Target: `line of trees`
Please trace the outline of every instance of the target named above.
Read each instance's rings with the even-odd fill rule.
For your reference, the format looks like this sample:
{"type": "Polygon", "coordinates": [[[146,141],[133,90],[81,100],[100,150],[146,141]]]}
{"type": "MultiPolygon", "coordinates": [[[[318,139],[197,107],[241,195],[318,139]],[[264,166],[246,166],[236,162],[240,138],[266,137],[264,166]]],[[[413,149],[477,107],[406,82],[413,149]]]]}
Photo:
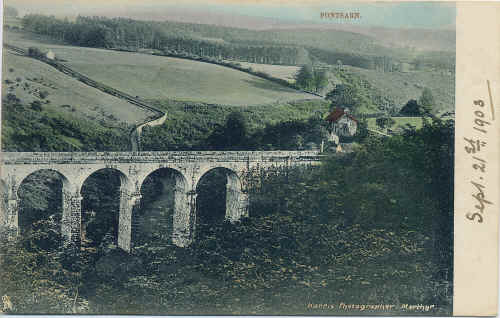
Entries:
{"type": "Polygon", "coordinates": [[[197,38],[189,31],[171,27],[171,24],[166,22],[140,21],[122,18],[88,17],[78,16],[74,23],[66,19],[62,20],[54,17],[36,14],[24,15],[22,22],[23,28],[34,33],[43,34],[79,46],[126,49],[130,50],[153,49],[164,51],[168,53],[182,53],[199,56],[208,56],[220,59],[239,60],[257,63],[294,65],[308,62],[308,53],[304,48],[293,46],[238,43],[227,43],[219,41],[209,41],[197,38]]]}
{"type": "Polygon", "coordinates": [[[454,60],[451,53],[442,52],[421,54],[417,59],[379,46],[368,38],[340,31],[324,32],[312,32],[308,30],[299,30],[294,32],[283,30],[261,32],[257,31],[216,26],[164,21],[141,21],[124,18],[89,17],[78,16],[74,22],[68,20],[37,14],[27,14],[22,19],[22,26],[29,31],[50,36],[74,45],[91,47],[116,48],[135,51],[143,49],[159,50],[168,53],[184,54],[257,63],[289,65],[304,65],[314,60],[334,65],[340,60],[343,64],[386,72],[401,70],[403,60],[413,65],[416,70],[424,66],[450,69],[454,69],[454,60]]]}

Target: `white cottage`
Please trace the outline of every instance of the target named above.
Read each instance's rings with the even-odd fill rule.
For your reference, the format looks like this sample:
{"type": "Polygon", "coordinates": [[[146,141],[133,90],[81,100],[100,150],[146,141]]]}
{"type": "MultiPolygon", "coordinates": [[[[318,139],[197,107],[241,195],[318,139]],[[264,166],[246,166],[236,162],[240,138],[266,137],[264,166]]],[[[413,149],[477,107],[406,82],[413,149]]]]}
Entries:
{"type": "Polygon", "coordinates": [[[46,58],[51,60],[55,60],[55,53],[51,50],[49,50],[46,54],[46,58]]]}
{"type": "Polygon", "coordinates": [[[350,115],[347,109],[340,108],[336,108],[330,113],[326,119],[330,124],[330,136],[347,137],[351,137],[355,135],[357,131],[358,123],[357,119],[350,115]]]}

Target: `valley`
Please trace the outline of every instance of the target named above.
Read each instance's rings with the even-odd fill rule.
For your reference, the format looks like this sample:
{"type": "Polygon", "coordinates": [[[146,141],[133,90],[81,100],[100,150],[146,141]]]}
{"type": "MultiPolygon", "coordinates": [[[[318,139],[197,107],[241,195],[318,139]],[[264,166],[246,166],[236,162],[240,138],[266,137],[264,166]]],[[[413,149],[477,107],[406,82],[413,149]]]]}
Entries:
{"type": "MultiPolygon", "coordinates": [[[[28,156],[37,170],[21,160],[1,185],[0,225],[6,224],[8,239],[1,247],[0,294],[9,296],[15,306],[8,313],[117,314],[343,315],[341,308],[315,308],[315,303],[436,303],[431,315],[448,315],[452,310],[453,273],[454,65],[454,31],[441,31],[436,36],[420,30],[395,31],[348,28],[285,27],[262,31],[217,25],[78,15],[69,19],[30,13],[21,18],[8,17],[4,31],[4,43],[25,49],[26,57],[4,47],[2,83],[2,150],[12,157],[28,156]],[[355,126],[353,133],[335,130],[340,118],[355,126]],[[130,133],[138,125],[142,134],[131,148],[130,133]],[[52,61],[79,73],[69,75],[48,64],[52,61]],[[397,34],[398,46],[387,39],[379,43],[388,34],[397,34]],[[166,114],[153,125],[143,125],[160,113],[166,114]],[[341,117],[327,121],[331,114],[341,111],[341,117]],[[292,154],[298,152],[298,164],[293,164],[292,154]],[[423,43],[421,51],[408,46],[423,43]]],[[[384,314],[409,314],[398,309],[384,314]]]]}

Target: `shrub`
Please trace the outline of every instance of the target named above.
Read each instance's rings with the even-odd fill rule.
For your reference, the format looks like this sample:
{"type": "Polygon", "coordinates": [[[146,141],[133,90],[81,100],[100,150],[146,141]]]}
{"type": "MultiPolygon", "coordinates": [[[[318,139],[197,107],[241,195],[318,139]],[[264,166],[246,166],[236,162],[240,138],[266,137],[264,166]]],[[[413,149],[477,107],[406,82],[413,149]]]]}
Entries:
{"type": "Polygon", "coordinates": [[[30,105],[31,105],[31,109],[35,110],[36,111],[42,111],[42,103],[40,101],[36,100],[37,101],[33,101],[30,105]]]}
{"type": "Polygon", "coordinates": [[[38,58],[43,56],[43,53],[39,48],[35,47],[30,47],[28,50],[28,54],[29,56],[38,58]]]}
{"type": "Polygon", "coordinates": [[[49,95],[48,91],[41,91],[39,94],[40,98],[44,99],[49,95]]]}
{"type": "Polygon", "coordinates": [[[6,96],[6,100],[11,103],[16,104],[20,103],[20,100],[15,94],[9,93],[6,96]]]}
{"type": "Polygon", "coordinates": [[[400,114],[402,115],[411,116],[418,116],[422,115],[421,108],[417,100],[412,99],[407,102],[407,104],[400,110],[400,114]]]}

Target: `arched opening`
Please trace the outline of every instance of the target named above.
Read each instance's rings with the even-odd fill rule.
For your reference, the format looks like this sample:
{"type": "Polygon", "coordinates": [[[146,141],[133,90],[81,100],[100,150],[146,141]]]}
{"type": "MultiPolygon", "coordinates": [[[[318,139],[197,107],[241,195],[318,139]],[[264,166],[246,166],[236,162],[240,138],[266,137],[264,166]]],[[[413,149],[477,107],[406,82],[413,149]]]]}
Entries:
{"type": "Polygon", "coordinates": [[[62,242],[61,223],[63,215],[63,190],[68,184],[67,178],[57,171],[47,169],[43,169],[32,173],[22,180],[17,192],[19,205],[18,208],[18,225],[19,233],[31,248],[37,247],[48,250],[58,248],[62,242]]]}
{"type": "Polygon", "coordinates": [[[205,173],[199,181],[196,188],[197,196],[196,206],[197,216],[197,233],[200,234],[206,229],[215,224],[222,223],[225,219],[234,220],[239,218],[239,214],[241,197],[241,184],[239,178],[235,172],[226,168],[214,168],[205,173]]]}
{"type": "Polygon", "coordinates": [[[171,244],[174,228],[174,215],[184,213],[187,208],[186,202],[187,198],[186,193],[186,187],[187,183],[184,177],[179,171],[169,168],[161,168],[148,175],[142,184],[141,189],[141,205],[136,214],[132,214],[132,240],[135,246],[139,246],[145,244],[160,245],[171,244]]]}
{"type": "Polygon", "coordinates": [[[85,180],[81,188],[82,202],[81,243],[82,247],[94,249],[99,248],[107,248],[117,245],[118,236],[121,193],[122,187],[126,185],[127,181],[126,177],[121,171],[110,168],[105,168],[94,172],[85,180]]]}

